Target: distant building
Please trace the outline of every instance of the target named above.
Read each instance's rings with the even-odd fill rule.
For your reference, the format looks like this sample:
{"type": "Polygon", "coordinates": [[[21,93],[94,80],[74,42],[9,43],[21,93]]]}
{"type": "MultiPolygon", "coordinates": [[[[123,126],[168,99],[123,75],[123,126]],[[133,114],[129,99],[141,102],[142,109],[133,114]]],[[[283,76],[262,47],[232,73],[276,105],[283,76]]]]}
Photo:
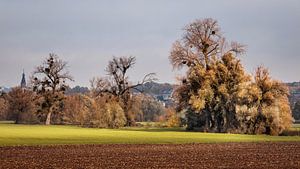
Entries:
{"type": "Polygon", "coordinates": [[[26,88],[26,80],[24,70],[23,70],[21,82],[21,88],[26,88]]]}

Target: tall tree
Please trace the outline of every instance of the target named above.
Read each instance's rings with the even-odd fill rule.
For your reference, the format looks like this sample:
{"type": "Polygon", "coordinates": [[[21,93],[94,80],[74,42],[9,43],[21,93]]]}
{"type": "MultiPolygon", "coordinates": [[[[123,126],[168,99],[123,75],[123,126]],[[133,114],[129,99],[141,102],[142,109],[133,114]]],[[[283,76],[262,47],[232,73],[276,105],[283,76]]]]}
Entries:
{"type": "Polygon", "coordinates": [[[67,87],[67,80],[73,81],[73,79],[70,75],[68,71],[66,71],[67,66],[67,62],[62,61],[57,55],[51,53],[41,65],[36,68],[33,74],[32,82],[33,86],[33,90],[36,91],[39,96],[41,96],[40,101],[40,111],[41,115],[46,115],[45,124],[47,125],[51,124],[51,116],[54,114],[59,112],[63,102],[64,98],[64,93],[67,87]]]}
{"type": "Polygon", "coordinates": [[[237,86],[247,82],[247,77],[238,59],[236,59],[236,55],[244,52],[244,47],[238,43],[234,42],[228,44],[222,34],[216,20],[208,18],[209,19],[198,20],[186,26],[183,40],[175,42],[171,51],[170,60],[174,68],[181,68],[185,65],[188,69],[187,76],[182,79],[182,85],[174,92],[179,105],[178,110],[185,110],[188,121],[188,129],[201,128],[206,131],[213,131],[218,130],[219,132],[238,127],[235,121],[235,115],[230,114],[234,108],[234,103],[240,88],[235,86],[237,86]]]}
{"type": "Polygon", "coordinates": [[[145,83],[150,82],[156,80],[154,73],[150,73],[144,76],[141,82],[135,83],[135,84],[129,81],[128,71],[135,65],[136,61],[136,57],[120,57],[118,58],[114,57],[108,64],[106,71],[108,73],[108,77],[104,78],[95,78],[91,81],[92,87],[92,91],[97,97],[106,94],[111,95],[117,98],[121,105],[124,111],[127,122],[127,126],[134,125],[134,112],[132,112],[133,105],[132,94],[132,89],[140,90],[137,88],[145,83]]]}

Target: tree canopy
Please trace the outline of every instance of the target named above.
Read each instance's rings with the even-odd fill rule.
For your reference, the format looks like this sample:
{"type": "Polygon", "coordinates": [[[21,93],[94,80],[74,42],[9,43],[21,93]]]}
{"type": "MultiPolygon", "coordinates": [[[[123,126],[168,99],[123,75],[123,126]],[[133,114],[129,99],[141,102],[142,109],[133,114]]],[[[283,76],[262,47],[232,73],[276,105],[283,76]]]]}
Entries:
{"type": "Polygon", "coordinates": [[[181,41],[176,41],[173,45],[169,59],[174,68],[180,69],[185,66],[187,70],[186,76],[181,79],[181,84],[176,90],[174,95],[178,105],[176,110],[186,112],[187,124],[187,129],[194,130],[199,130],[211,132],[238,132],[255,133],[278,134],[290,126],[292,120],[287,98],[288,92],[283,84],[270,78],[267,70],[261,67],[258,68],[254,77],[247,74],[237,56],[245,52],[244,46],[236,42],[227,42],[223,36],[216,20],[209,19],[197,20],[185,27],[185,32],[181,41]],[[250,118],[245,114],[253,114],[250,118]],[[243,113],[240,112],[242,107],[243,113]],[[276,112],[275,110],[282,110],[276,112]]]}

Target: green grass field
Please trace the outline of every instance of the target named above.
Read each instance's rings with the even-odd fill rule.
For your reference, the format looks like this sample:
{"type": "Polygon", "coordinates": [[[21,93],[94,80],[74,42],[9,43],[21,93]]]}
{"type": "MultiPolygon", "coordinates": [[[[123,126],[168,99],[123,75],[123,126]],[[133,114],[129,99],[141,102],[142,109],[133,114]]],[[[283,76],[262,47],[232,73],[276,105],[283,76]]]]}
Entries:
{"type": "Polygon", "coordinates": [[[291,129],[296,129],[300,130],[300,124],[293,124],[293,128],[291,129]]]}
{"type": "Polygon", "coordinates": [[[251,142],[274,141],[300,141],[300,136],[277,136],[255,135],[225,134],[206,133],[194,132],[186,132],[182,129],[166,128],[151,128],[147,129],[143,128],[133,128],[111,129],[100,129],[84,128],[73,126],[55,126],[33,125],[0,124],[0,146],[34,145],[43,145],[66,144],[121,144],[125,143],[132,144],[157,144],[196,143],[210,143],[233,142],[251,142]]]}

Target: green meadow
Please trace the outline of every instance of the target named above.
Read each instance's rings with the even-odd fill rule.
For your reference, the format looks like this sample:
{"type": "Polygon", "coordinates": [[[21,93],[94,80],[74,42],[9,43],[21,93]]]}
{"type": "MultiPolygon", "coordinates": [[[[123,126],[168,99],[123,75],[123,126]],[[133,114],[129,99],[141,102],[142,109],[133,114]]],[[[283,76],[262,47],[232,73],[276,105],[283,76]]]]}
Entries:
{"type": "MultiPolygon", "coordinates": [[[[9,146],[32,145],[47,145],[70,144],[168,144],[191,143],[213,143],[236,142],[283,142],[290,141],[288,142],[300,141],[300,136],[278,136],[256,135],[226,134],[193,132],[187,132],[182,128],[133,128],[111,129],[105,129],[85,128],[74,126],[64,126],[54,125],[50,126],[40,125],[25,125],[5,124],[0,124],[0,146],[9,146]]],[[[296,126],[296,129],[300,126],[296,126]]]]}

